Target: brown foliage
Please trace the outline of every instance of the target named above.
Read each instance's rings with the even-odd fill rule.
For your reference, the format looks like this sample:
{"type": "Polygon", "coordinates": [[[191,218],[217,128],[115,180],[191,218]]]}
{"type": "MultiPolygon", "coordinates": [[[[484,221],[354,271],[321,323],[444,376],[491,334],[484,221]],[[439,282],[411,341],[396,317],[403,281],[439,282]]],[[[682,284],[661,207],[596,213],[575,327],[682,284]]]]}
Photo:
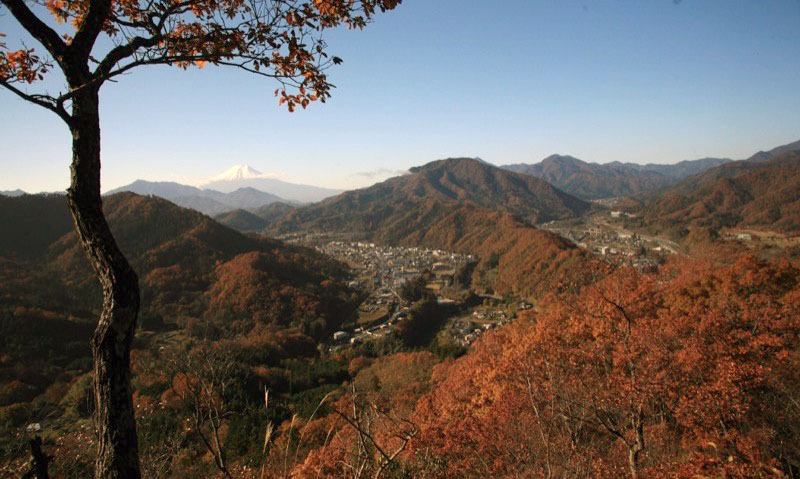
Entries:
{"type": "Polygon", "coordinates": [[[417,405],[417,420],[422,430],[413,450],[434,454],[419,466],[435,477],[673,477],[677,474],[727,474],[745,478],[748,472],[779,476],[776,467],[797,461],[797,451],[786,449],[788,422],[797,427],[800,411],[791,405],[795,395],[784,385],[797,383],[797,336],[800,331],[800,272],[787,264],[770,265],[746,256],[731,267],[715,268],[707,264],[676,264],[660,278],[623,269],[578,296],[548,300],[541,314],[485,337],[471,354],[435,370],[433,391],[417,405]]]}
{"type": "Polygon", "coordinates": [[[722,227],[757,227],[788,233],[800,233],[800,151],[786,153],[766,162],[741,161],[719,167],[692,178],[670,190],[661,197],[643,206],[644,223],[654,228],[672,232],[701,227],[717,230],[722,227]]]}

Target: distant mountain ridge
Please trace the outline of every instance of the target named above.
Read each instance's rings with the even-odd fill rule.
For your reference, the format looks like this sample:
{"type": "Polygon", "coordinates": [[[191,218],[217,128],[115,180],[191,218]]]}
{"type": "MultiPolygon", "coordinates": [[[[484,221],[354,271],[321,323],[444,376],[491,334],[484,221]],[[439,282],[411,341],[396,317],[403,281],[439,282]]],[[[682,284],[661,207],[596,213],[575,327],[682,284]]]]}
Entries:
{"type": "MultiPolygon", "coordinates": [[[[295,209],[276,221],[269,231],[277,234],[298,231],[344,231],[369,238],[428,202],[435,201],[443,205],[468,203],[475,206],[514,215],[526,222],[535,223],[552,220],[576,217],[590,209],[589,204],[557,189],[539,178],[507,171],[469,158],[453,158],[432,162],[420,167],[411,168],[409,174],[392,178],[367,188],[350,191],[318,203],[295,209]]],[[[428,215],[437,215],[436,211],[429,211],[428,215]]]]}
{"type": "Polygon", "coordinates": [[[780,146],[767,151],[760,151],[746,159],[728,162],[720,166],[701,171],[694,175],[687,177],[673,185],[668,189],[658,194],[645,197],[645,201],[654,201],[663,194],[680,195],[689,196],[704,186],[720,179],[732,177],[743,171],[762,168],[761,163],[766,163],[796,151],[800,151],[800,140],[789,144],[780,146]]]}
{"type": "Polygon", "coordinates": [[[216,215],[237,209],[256,208],[275,202],[285,201],[283,199],[272,194],[263,192],[253,188],[240,188],[229,193],[225,193],[209,189],[202,189],[173,182],[151,182],[143,180],[138,180],[130,184],[110,191],[105,195],[111,195],[125,191],[143,195],[154,195],[171,201],[180,206],[196,210],[211,216],[216,215]]]}
{"type": "Polygon", "coordinates": [[[545,180],[564,191],[586,200],[635,195],[656,190],[674,183],[679,179],[732,160],[711,158],[681,162],[673,165],[650,164],[644,165],[629,163],[614,162],[605,164],[589,163],[570,156],[552,155],[535,164],[523,164],[505,165],[500,168],[537,177],[545,180]]]}
{"type": "Polygon", "coordinates": [[[750,157],[745,161],[755,162],[768,161],[782,155],[796,151],[800,151],[800,140],[794,142],[774,148],[768,151],[759,151],[750,157]]]}
{"type": "Polygon", "coordinates": [[[343,190],[339,190],[308,185],[285,182],[264,174],[247,165],[236,165],[231,168],[209,179],[209,181],[201,185],[202,188],[215,190],[225,193],[229,193],[241,188],[251,188],[270,193],[291,202],[306,203],[313,203],[340,194],[343,190]]]}
{"type": "Polygon", "coordinates": [[[643,165],[634,163],[626,163],[614,162],[608,164],[610,165],[618,165],[643,171],[659,173],[673,179],[681,179],[699,173],[708,169],[728,163],[734,160],[727,158],[717,158],[708,157],[694,160],[684,160],[674,164],[653,164],[651,163],[643,165]]]}
{"type": "MultiPolygon", "coordinates": [[[[501,166],[501,168],[542,178],[562,190],[585,200],[638,195],[657,191],[675,184],[686,178],[734,161],[728,158],[704,158],[696,160],[687,160],[672,164],[643,164],[614,162],[602,164],[585,162],[571,156],[559,155],[552,155],[536,164],[516,164],[501,166]]],[[[800,140],[765,152],[760,151],[746,160],[752,162],[767,161],[779,155],[800,149],[800,140]]]]}
{"type": "Polygon", "coordinates": [[[593,163],[588,163],[571,156],[551,155],[539,163],[530,165],[526,164],[506,165],[501,168],[543,179],[549,182],[555,186],[580,198],[588,200],[610,197],[630,195],[652,190],[668,184],[669,178],[660,173],[644,170],[638,170],[620,163],[601,165],[593,163]]]}
{"type": "Polygon", "coordinates": [[[275,202],[288,203],[306,203],[315,202],[339,194],[342,190],[337,190],[281,181],[262,173],[247,165],[236,165],[210,179],[199,187],[191,186],[175,182],[137,180],[130,184],[108,191],[106,196],[126,191],[142,195],[154,195],[171,201],[180,206],[196,210],[211,216],[216,216],[239,209],[252,211],[275,202]]]}

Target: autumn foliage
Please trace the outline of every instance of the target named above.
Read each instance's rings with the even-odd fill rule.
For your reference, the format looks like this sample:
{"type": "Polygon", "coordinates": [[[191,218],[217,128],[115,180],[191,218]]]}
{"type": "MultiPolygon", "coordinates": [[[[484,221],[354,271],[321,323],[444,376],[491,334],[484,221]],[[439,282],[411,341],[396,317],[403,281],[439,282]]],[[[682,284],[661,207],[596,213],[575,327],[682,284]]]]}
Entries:
{"type": "Polygon", "coordinates": [[[747,256],[728,268],[716,269],[709,264],[679,262],[657,277],[623,269],[574,297],[550,298],[541,312],[485,338],[471,354],[434,370],[434,390],[418,403],[416,417],[422,430],[413,447],[436,458],[420,464],[431,477],[781,477],[795,466],[799,453],[792,439],[799,421],[796,393],[800,323],[800,272],[788,264],[770,265],[747,256]]]}
{"type": "Polygon", "coordinates": [[[660,196],[653,198],[641,208],[642,224],[653,229],[682,235],[699,228],[706,228],[715,231],[725,227],[741,227],[762,229],[796,235],[800,230],[800,154],[796,150],[776,156],[768,161],[741,161],[717,167],[690,178],[670,189],[660,196]]]}

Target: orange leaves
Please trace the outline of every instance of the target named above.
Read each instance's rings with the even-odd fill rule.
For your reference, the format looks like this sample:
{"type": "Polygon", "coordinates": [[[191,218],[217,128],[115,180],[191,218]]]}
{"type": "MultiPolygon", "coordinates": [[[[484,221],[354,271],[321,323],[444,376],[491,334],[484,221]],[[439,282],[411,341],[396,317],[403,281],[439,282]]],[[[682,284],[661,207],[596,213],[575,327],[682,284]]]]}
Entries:
{"type": "Polygon", "coordinates": [[[800,271],[786,264],[774,265],[747,256],[727,267],[685,262],[663,270],[658,277],[623,269],[578,294],[542,302],[539,314],[484,336],[471,353],[434,371],[434,389],[416,405],[421,431],[414,450],[433,452],[448,468],[432,477],[457,477],[469,474],[498,477],[559,475],[582,470],[585,477],[630,477],[630,454],[637,450],[637,467],[643,476],[656,478],[728,475],[732,477],[780,477],[774,451],[790,438],[782,430],[796,426],[786,426],[787,419],[775,417],[789,399],[784,396],[798,383],[800,318],[800,271]],[[701,452],[713,441],[714,454],[701,452]]]}
{"type": "Polygon", "coordinates": [[[301,13],[297,11],[289,11],[286,15],[286,21],[289,26],[295,27],[302,26],[305,22],[305,20],[301,13]]]}
{"type": "MultiPolygon", "coordinates": [[[[321,98],[317,94],[313,94],[306,92],[305,88],[301,86],[297,94],[289,94],[284,90],[276,90],[275,96],[279,96],[279,105],[283,105],[286,104],[289,112],[294,112],[297,105],[301,106],[304,110],[311,102],[316,101],[321,98]]],[[[324,97],[322,97],[322,101],[324,102],[324,97]]]]}
{"type": "Polygon", "coordinates": [[[67,2],[64,0],[48,0],[45,4],[46,7],[57,21],[60,24],[65,22],[69,18],[69,14],[67,2]]]}
{"type": "Polygon", "coordinates": [[[53,16],[60,25],[68,21],[76,31],[81,27],[87,14],[88,14],[90,2],[86,0],[46,0],[44,5],[52,16],[53,16]]]}
{"type": "MultiPolygon", "coordinates": [[[[31,83],[42,79],[52,66],[49,62],[43,60],[36,54],[32,48],[16,50],[17,51],[5,51],[5,44],[0,42],[0,79],[11,82],[20,82],[31,83]]],[[[0,38],[6,35],[0,34],[0,38]]]]}

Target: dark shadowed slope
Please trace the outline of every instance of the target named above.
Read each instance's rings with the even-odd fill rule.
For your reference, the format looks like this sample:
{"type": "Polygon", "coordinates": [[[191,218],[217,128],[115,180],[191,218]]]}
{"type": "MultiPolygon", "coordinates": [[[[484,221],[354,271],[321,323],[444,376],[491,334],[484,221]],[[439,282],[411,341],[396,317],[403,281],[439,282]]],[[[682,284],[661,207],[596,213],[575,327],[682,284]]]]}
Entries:
{"type": "MultiPolygon", "coordinates": [[[[247,236],[226,227],[195,211],[182,208],[160,198],[121,193],[104,198],[104,212],[119,245],[139,275],[142,292],[142,317],[157,316],[168,322],[184,322],[192,318],[213,321],[223,328],[235,321],[240,325],[258,322],[287,326],[294,321],[320,319],[324,325],[318,332],[323,332],[345,319],[349,311],[343,298],[349,298],[346,282],[347,272],[343,265],[308,248],[288,245],[275,240],[247,236]]],[[[52,289],[61,293],[46,300],[59,303],[57,310],[71,312],[96,310],[100,303],[99,286],[72,229],[65,197],[30,196],[25,203],[14,205],[14,213],[31,219],[15,226],[19,238],[39,236],[38,232],[53,231],[41,243],[52,242],[46,247],[37,245],[31,260],[23,266],[15,258],[16,248],[14,243],[0,245],[0,258],[4,258],[0,272],[11,276],[0,279],[0,285],[19,285],[17,291],[4,291],[2,307],[43,305],[40,291],[52,289]],[[44,288],[26,288],[31,281],[48,286],[44,288]],[[37,214],[44,210],[53,212],[49,215],[37,214]]],[[[4,199],[0,204],[0,229],[7,231],[16,219],[8,214],[8,204],[4,199]]]]}
{"type": "Polygon", "coordinates": [[[68,208],[65,195],[45,194],[47,195],[24,195],[13,197],[0,196],[0,251],[5,258],[28,261],[42,258],[51,244],[66,233],[72,230],[73,224],[68,208]]]}
{"type": "Polygon", "coordinates": [[[280,202],[275,202],[252,210],[250,211],[270,224],[279,219],[298,207],[297,205],[280,202]]]}
{"type": "Polygon", "coordinates": [[[214,217],[215,221],[238,231],[245,232],[257,232],[263,230],[269,223],[257,215],[248,211],[242,209],[238,209],[228,212],[222,213],[214,217]]]}

